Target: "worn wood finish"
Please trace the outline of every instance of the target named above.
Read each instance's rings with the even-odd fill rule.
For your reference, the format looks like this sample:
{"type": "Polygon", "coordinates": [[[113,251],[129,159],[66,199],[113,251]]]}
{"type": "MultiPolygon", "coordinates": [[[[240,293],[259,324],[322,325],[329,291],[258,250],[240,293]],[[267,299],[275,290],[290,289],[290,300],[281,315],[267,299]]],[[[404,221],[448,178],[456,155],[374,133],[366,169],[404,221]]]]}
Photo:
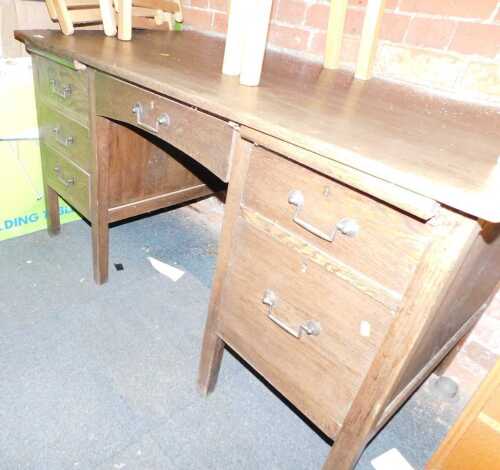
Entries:
{"type": "Polygon", "coordinates": [[[324,63],[324,67],[328,69],[335,69],[339,68],[343,36],[348,4],[348,0],[332,0],[330,7],[328,27],[327,32],[325,54],[324,63]]]}
{"type": "Polygon", "coordinates": [[[443,217],[440,224],[434,228],[434,240],[429,246],[419,265],[411,284],[404,298],[396,319],[391,326],[369,370],[345,420],[324,469],[340,470],[351,469],[355,464],[363,448],[372,436],[382,415],[410,364],[421,340],[428,332],[428,327],[445,298],[478,233],[478,225],[476,221],[442,210],[443,217]]]}
{"type": "Polygon", "coordinates": [[[361,294],[370,298],[381,304],[387,308],[392,312],[396,312],[401,300],[401,295],[394,291],[382,285],[337,259],[329,253],[319,248],[298,235],[287,230],[259,213],[245,207],[241,207],[241,216],[250,224],[254,227],[267,234],[273,239],[297,253],[309,262],[316,264],[329,273],[348,283],[352,288],[357,290],[361,294]]]}
{"type": "Polygon", "coordinates": [[[334,161],[270,136],[242,126],[240,130],[241,137],[273,151],[299,163],[303,166],[309,168],[370,195],[425,221],[435,216],[440,206],[436,201],[422,196],[398,186],[334,161]]]}
{"type": "Polygon", "coordinates": [[[242,139],[238,139],[234,148],[235,153],[232,159],[233,163],[230,177],[231,183],[228,189],[224,218],[224,223],[221,235],[215,275],[211,291],[211,295],[203,339],[198,378],[198,386],[201,393],[206,395],[213,391],[217,380],[224,348],[224,344],[218,333],[218,310],[220,303],[222,290],[230,257],[234,248],[233,244],[234,240],[232,231],[240,211],[240,205],[247,173],[252,145],[242,139]]]}
{"type": "MultiPolygon", "coordinates": [[[[393,317],[388,310],[359,292],[349,284],[310,260],[308,256],[290,250],[286,245],[271,238],[240,218],[232,231],[238,248],[232,253],[222,295],[218,327],[222,338],[329,436],[334,438],[343,421],[393,317]],[[271,311],[281,321],[295,329],[310,320],[319,322],[321,330],[319,336],[307,336],[297,339],[267,318],[268,307],[262,303],[267,289],[271,289],[277,297],[277,304],[271,311]],[[362,337],[362,322],[369,333],[362,337]]],[[[293,233],[282,236],[293,238],[293,233]]]]}
{"type": "Polygon", "coordinates": [[[500,468],[500,402],[498,398],[500,391],[500,360],[497,363],[480,386],[454,425],[437,451],[426,466],[426,470],[452,470],[457,469],[466,470],[485,469],[494,470],[500,468]]]}
{"type": "Polygon", "coordinates": [[[74,207],[84,216],[88,218],[90,211],[89,188],[89,175],[66,158],[49,148],[42,145],[41,150],[43,157],[43,164],[45,167],[45,176],[48,185],[60,195],[70,204],[74,207]]]}
{"type": "Polygon", "coordinates": [[[361,37],[355,75],[357,79],[367,80],[371,79],[373,74],[373,67],[377,50],[380,31],[385,5],[385,0],[368,0],[361,37]]]}
{"type": "Polygon", "coordinates": [[[39,82],[37,99],[58,110],[87,127],[88,127],[88,78],[87,71],[78,71],[47,59],[39,56],[33,55],[34,65],[38,70],[38,78],[39,82]]]}
{"type": "MultiPolygon", "coordinates": [[[[442,207],[428,220],[411,218],[397,210],[302,166],[306,161],[301,150],[287,152],[287,145],[274,145],[271,138],[272,147],[288,157],[276,155],[264,148],[240,144],[243,170],[234,174],[236,185],[227,199],[232,209],[223,227],[222,254],[216,273],[217,295],[212,298],[200,365],[200,384],[203,392],[210,391],[214,386],[223,350],[222,338],[318,426],[336,440],[324,469],[346,470],[353,468],[365,445],[476,322],[488,302],[498,280],[498,225],[479,223],[474,219],[442,207]],[[335,200],[338,207],[351,207],[353,216],[372,224],[371,250],[362,256],[366,262],[366,269],[352,270],[352,255],[361,249],[345,250],[351,261],[339,260],[342,252],[324,249],[317,237],[304,233],[290,220],[286,197],[290,188],[280,190],[281,186],[292,183],[298,178],[307,187],[324,188],[326,180],[340,188],[335,200]],[[405,275],[406,283],[399,286],[399,297],[389,297],[391,291],[364,274],[383,247],[372,244],[378,240],[390,245],[397,257],[408,256],[409,248],[402,245],[409,236],[396,236],[395,245],[383,238],[394,232],[392,217],[410,221],[402,224],[403,229],[421,237],[419,254],[413,259],[413,269],[405,275]],[[322,328],[319,336],[307,336],[297,339],[267,317],[269,307],[262,302],[266,289],[274,290],[278,301],[272,312],[287,326],[296,327],[305,321],[319,319],[322,328]],[[353,206],[351,192],[369,200],[353,206]],[[376,205],[364,216],[358,217],[372,203],[376,205]],[[377,205],[384,208],[381,217],[377,205]],[[377,226],[378,218],[386,223],[377,226]]],[[[311,199],[318,205],[315,216],[318,223],[337,208],[321,207],[322,193],[311,199]]],[[[255,136],[258,143],[266,141],[266,136],[255,136]]],[[[378,268],[387,271],[387,265],[378,268]]]]}
{"type": "Polygon", "coordinates": [[[143,129],[175,146],[189,155],[207,168],[224,181],[228,181],[229,171],[229,157],[234,129],[226,122],[188,106],[150,92],[131,84],[115,79],[103,74],[97,74],[97,89],[98,97],[97,114],[122,121],[143,129]],[[142,111],[134,113],[133,110],[136,105],[141,105],[142,111]],[[163,116],[167,122],[161,125],[157,120],[163,116]],[[116,100],[115,96],[120,96],[120,100],[116,100]]]}
{"type": "MultiPolygon", "coordinates": [[[[107,276],[108,222],[212,189],[212,181],[185,157],[171,152],[165,138],[217,175],[230,180],[224,225],[201,355],[198,383],[203,394],[214,389],[226,340],[336,442],[324,468],[344,470],[352,468],[366,443],[479,318],[498,281],[499,241],[498,173],[495,159],[498,153],[500,116],[495,109],[449,101],[378,80],[354,82],[348,73],[334,72],[278,54],[269,54],[260,89],[240,88],[233,78],[221,77],[222,42],[191,32],[184,34],[138,33],[134,42],[125,45],[90,33],[64,38],[45,32],[40,39],[33,33],[18,33],[30,46],[63,56],[59,63],[87,63],[92,160],[90,170],[90,219],[92,223],[96,280],[101,283],[107,276]],[[303,190],[305,205],[299,216],[325,233],[342,216],[360,221],[358,237],[348,238],[340,234],[330,244],[292,221],[293,209],[288,202],[289,189],[303,190]],[[320,336],[291,337],[289,326],[295,327],[316,314],[322,326],[320,336]],[[272,322],[261,299],[266,288],[274,288],[278,298],[272,322]],[[148,113],[131,112],[137,98],[145,101],[148,113]],[[156,110],[168,110],[170,119],[157,120],[156,110]],[[237,130],[242,123],[244,136],[264,149],[240,138],[237,130]],[[353,245],[363,237],[363,246],[353,245]],[[120,99],[110,100],[111,92],[120,99]]],[[[55,216],[50,225],[57,229],[55,193],[49,183],[46,187],[48,210],[55,216]]],[[[72,108],[38,94],[43,102],[68,116],[72,108]]],[[[73,68],[58,65],[74,74],[73,68]]]]}
{"type": "MultiPolygon", "coordinates": [[[[46,51],[43,55],[34,55],[34,72],[40,133],[43,144],[41,148],[49,232],[55,235],[60,229],[57,194],[63,197],[92,223],[92,236],[94,277],[97,284],[101,284],[108,279],[109,224],[119,220],[213,194],[221,188],[221,181],[189,156],[159,138],[150,135],[142,129],[99,116],[96,111],[98,100],[96,70],[76,66],[75,62],[62,59],[52,60],[52,55],[46,51]]],[[[229,152],[233,143],[233,129],[224,124],[229,133],[228,155],[218,159],[228,167],[229,152]]],[[[185,107],[171,102],[180,107],[181,126],[186,122],[185,107]]],[[[172,120],[177,118],[177,108],[171,108],[172,120]]],[[[219,120],[207,115],[210,123],[219,120]]],[[[207,151],[214,150],[209,145],[207,151]]]]}
{"type": "Polygon", "coordinates": [[[44,104],[40,103],[38,106],[38,121],[40,137],[47,146],[55,150],[70,160],[88,173],[90,169],[91,149],[89,131],[86,127],[44,104]]]}
{"type": "Polygon", "coordinates": [[[499,278],[500,252],[500,224],[485,224],[477,227],[482,229],[474,241],[464,262],[455,275],[455,279],[440,307],[434,314],[432,320],[428,326],[428,334],[422,337],[398,385],[394,391],[393,398],[409,383],[412,377],[428,363],[444,346],[452,335],[476,312],[485,310],[490,300],[491,295],[495,292],[499,278]]]}
{"type": "Polygon", "coordinates": [[[396,293],[396,297],[404,292],[425,249],[430,237],[429,227],[418,221],[336,181],[257,146],[253,151],[243,200],[243,204],[272,220],[289,231],[293,232],[350,267],[372,279],[396,293]],[[355,220],[359,227],[359,233],[353,237],[337,233],[333,242],[326,241],[299,226],[293,219],[297,208],[288,201],[291,191],[300,191],[304,198],[304,204],[298,217],[326,234],[332,233],[339,221],[346,218],[355,220]]]}
{"type": "Polygon", "coordinates": [[[270,51],[266,55],[260,88],[254,89],[242,88],[234,78],[221,75],[224,46],[223,40],[194,32],[174,33],[137,31],[131,44],[109,41],[100,32],[80,31],[70,37],[47,31],[16,32],[17,37],[31,45],[83,63],[234,122],[247,126],[361,171],[462,211],[492,222],[500,222],[500,208],[498,201],[499,171],[495,170],[500,142],[500,115],[495,107],[468,104],[420,92],[408,87],[375,79],[364,82],[355,80],[349,72],[324,70],[321,64],[309,63],[270,51]],[[43,33],[43,39],[35,36],[43,33]]]}

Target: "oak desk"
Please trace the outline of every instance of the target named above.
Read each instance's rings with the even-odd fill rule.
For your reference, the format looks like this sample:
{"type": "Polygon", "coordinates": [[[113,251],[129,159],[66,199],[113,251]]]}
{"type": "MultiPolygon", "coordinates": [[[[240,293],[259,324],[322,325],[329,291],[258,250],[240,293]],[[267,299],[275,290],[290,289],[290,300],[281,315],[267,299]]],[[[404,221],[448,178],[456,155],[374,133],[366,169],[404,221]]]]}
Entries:
{"type": "Polygon", "coordinates": [[[196,33],[137,32],[132,42],[121,42],[97,32],[81,32],[69,37],[50,31],[16,32],[34,56],[40,124],[48,123],[49,133],[41,131],[49,211],[57,193],[67,197],[92,223],[97,281],[104,281],[107,267],[107,227],[111,221],[216,191],[219,182],[229,182],[225,217],[200,364],[199,385],[204,394],[210,392],[215,384],[225,343],[231,346],[335,442],[324,468],[340,470],[352,468],[366,444],[477,320],[495,291],[499,279],[500,245],[500,133],[500,109],[456,102],[376,79],[366,82],[355,81],[349,73],[323,70],[321,66],[269,52],[260,88],[241,88],[237,78],[221,76],[223,41],[196,33]],[[71,133],[50,120],[60,112],[71,133]],[[76,152],[76,142],[83,140],[88,147],[76,152]]]}

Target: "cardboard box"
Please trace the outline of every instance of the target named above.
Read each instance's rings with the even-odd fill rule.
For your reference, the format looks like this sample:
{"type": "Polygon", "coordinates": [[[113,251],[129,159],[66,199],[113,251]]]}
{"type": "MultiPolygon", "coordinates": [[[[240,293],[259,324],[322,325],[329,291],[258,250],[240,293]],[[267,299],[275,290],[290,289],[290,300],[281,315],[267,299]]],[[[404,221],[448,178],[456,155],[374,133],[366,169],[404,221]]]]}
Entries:
{"type": "MultiPolygon", "coordinates": [[[[31,62],[29,58],[8,59],[0,59],[0,101],[2,105],[0,112],[0,241],[47,228],[46,223],[40,153],[37,131],[37,124],[31,62]]],[[[80,218],[66,203],[61,202],[61,222],[65,223],[80,218]]]]}

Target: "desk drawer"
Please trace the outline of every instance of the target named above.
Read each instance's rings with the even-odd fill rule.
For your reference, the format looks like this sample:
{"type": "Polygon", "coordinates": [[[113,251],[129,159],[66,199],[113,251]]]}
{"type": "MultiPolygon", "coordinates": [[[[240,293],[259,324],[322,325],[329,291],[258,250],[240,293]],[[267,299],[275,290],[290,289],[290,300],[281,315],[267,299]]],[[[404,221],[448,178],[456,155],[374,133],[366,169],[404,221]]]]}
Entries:
{"type": "Polygon", "coordinates": [[[70,119],[46,105],[40,104],[38,107],[38,112],[39,126],[41,138],[45,144],[58,152],[76,164],[81,168],[89,172],[90,168],[90,161],[91,149],[89,132],[87,128],[70,119]]]}
{"type": "Polygon", "coordinates": [[[53,106],[77,120],[88,127],[89,98],[88,100],[88,76],[86,71],[77,71],[51,61],[42,57],[33,54],[33,60],[35,71],[37,78],[37,99],[53,106]]]}
{"type": "Polygon", "coordinates": [[[96,73],[97,114],[131,124],[148,132],[155,135],[184,152],[207,168],[224,181],[228,181],[229,175],[229,165],[234,129],[229,126],[227,122],[198,110],[101,73],[96,73]]]}
{"type": "Polygon", "coordinates": [[[233,244],[236,248],[231,255],[221,297],[219,329],[224,340],[228,343],[326,433],[332,437],[342,423],[365,374],[393,318],[392,314],[382,305],[363,295],[333,274],[259,230],[240,217],[236,223],[233,233],[233,244]],[[300,338],[293,336],[299,333],[299,325],[303,325],[317,335],[304,333],[300,338]]]}
{"type": "Polygon", "coordinates": [[[430,238],[430,229],[419,220],[323,175],[261,147],[253,147],[243,200],[243,205],[259,213],[327,253],[399,295],[404,292],[430,238]],[[331,242],[324,239],[334,235],[331,242]],[[348,233],[351,228],[354,233],[348,233]]]}
{"type": "Polygon", "coordinates": [[[45,177],[47,184],[51,187],[84,216],[88,218],[90,213],[89,207],[90,201],[89,186],[89,175],[75,165],[69,160],[43,144],[41,148],[45,177]]]}

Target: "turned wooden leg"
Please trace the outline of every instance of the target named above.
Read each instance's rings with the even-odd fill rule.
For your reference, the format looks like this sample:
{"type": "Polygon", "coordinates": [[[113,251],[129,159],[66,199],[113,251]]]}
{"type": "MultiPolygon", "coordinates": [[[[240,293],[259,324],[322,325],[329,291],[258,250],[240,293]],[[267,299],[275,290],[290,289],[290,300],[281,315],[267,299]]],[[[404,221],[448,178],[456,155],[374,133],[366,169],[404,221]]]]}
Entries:
{"type": "Polygon", "coordinates": [[[57,235],[60,231],[60,224],[59,203],[58,194],[52,188],[45,184],[44,186],[45,202],[46,210],[47,228],[49,235],[53,236],[57,235]]]}
{"type": "Polygon", "coordinates": [[[62,33],[66,35],[70,35],[74,34],[74,27],[73,22],[65,0],[52,0],[51,8],[57,15],[58,22],[59,22],[62,33]]]}
{"type": "Polygon", "coordinates": [[[132,0],[118,0],[118,39],[123,40],[132,40],[132,0]]]}
{"type": "Polygon", "coordinates": [[[99,0],[104,32],[106,36],[115,36],[117,33],[117,28],[115,16],[115,10],[113,4],[113,0],[99,0]]]}
{"type": "Polygon", "coordinates": [[[205,331],[199,369],[198,385],[201,393],[206,396],[214,390],[217,380],[224,350],[224,343],[216,334],[213,328],[209,325],[210,321],[209,317],[205,331]]]}
{"type": "Polygon", "coordinates": [[[92,223],[92,238],[93,260],[93,268],[94,280],[98,285],[105,283],[108,279],[109,251],[109,226],[107,221],[96,221],[92,223]]]}

